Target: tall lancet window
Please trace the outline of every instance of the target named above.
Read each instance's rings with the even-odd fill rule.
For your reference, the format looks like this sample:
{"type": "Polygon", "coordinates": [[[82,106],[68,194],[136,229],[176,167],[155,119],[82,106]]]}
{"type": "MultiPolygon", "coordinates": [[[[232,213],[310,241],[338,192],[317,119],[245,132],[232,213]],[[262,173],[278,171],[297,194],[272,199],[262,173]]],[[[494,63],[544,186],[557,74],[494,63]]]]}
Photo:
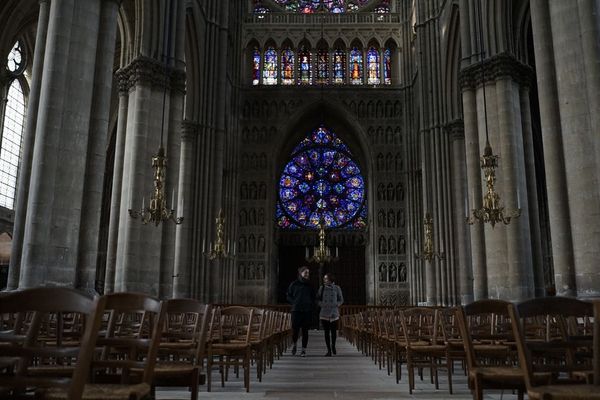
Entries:
{"type": "Polygon", "coordinates": [[[344,49],[338,48],[334,50],[333,57],[333,84],[344,84],[346,76],[346,53],[344,49]]]}
{"type": "Polygon", "coordinates": [[[282,84],[287,85],[294,85],[294,67],[295,61],[294,52],[289,48],[287,48],[282,51],[281,56],[281,70],[282,84]]]}
{"type": "Polygon", "coordinates": [[[263,83],[266,85],[277,85],[277,53],[273,47],[268,47],[264,54],[263,77],[263,83]]]}
{"type": "Polygon", "coordinates": [[[380,83],[380,65],[379,51],[374,47],[370,47],[367,53],[367,83],[370,84],[376,85],[380,83]]]}
{"type": "Polygon", "coordinates": [[[25,109],[25,99],[22,86],[18,79],[25,69],[25,64],[21,46],[18,41],[13,47],[9,55],[7,63],[8,74],[12,81],[9,85],[5,104],[3,124],[2,124],[0,152],[0,206],[10,209],[14,208],[17,181],[21,151],[22,137],[24,123],[25,109]]]}
{"type": "Polygon", "coordinates": [[[319,48],[317,55],[317,84],[328,84],[328,65],[329,61],[328,52],[327,48],[319,48]]]}
{"type": "Polygon", "coordinates": [[[276,213],[277,225],[284,229],[316,228],[322,219],[328,228],[363,229],[367,226],[367,212],[365,182],[360,169],[348,147],[335,133],[324,126],[320,126],[304,138],[293,150],[290,159],[284,168],[279,181],[278,199],[276,213]]]}
{"type": "Polygon", "coordinates": [[[384,83],[387,85],[391,85],[391,50],[387,47],[384,51],[383,57],[384,79],[384,83]]]}
{"type": "Polygon", "coordinates": [[[253,50],[252,59],[252,84],[255,85],[259,85],[260,81],[260,59],[261,57],[259,49],[255,47],[253,50]]]}
{"type": "Polygon", "coordinates": [[[363,58],[362,51],[355,47],[350,51],[349,69],[350,77],[350,83],[359,85],[363,83],[363,58]]]}
{"type": "Polygon", "coordinates": [[[311,54],[309,49],[306,46],[302,45],[298,53],[298,82],[301,84],[312,84],[311,54]]]}

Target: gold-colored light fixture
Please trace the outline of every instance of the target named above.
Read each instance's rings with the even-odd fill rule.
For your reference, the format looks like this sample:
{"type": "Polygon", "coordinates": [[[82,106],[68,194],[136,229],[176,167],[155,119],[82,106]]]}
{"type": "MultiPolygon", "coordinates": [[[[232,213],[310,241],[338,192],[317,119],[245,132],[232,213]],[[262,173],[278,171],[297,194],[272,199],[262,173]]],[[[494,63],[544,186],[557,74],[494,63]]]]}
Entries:
{"type": "Polygon", "coordinates": [[[493,229],[497,223],[501,222],[508,226],[512,218],[518,218],[521,214],[521,209],[507,210],[500,204],[500,195],[495,191],[496,171],[499,157],[493,153],[489,140],[489,136],[487,122],[487,111],[485,75],[485,51],[483,45],[482,4],[484,2],[480,0],[478,11],[480,33],[479,37],[481,56],[481,66],[483,97],[484,113],[484,119],[486,139],[486,143],[483,154],[480,159],[480,165],[485,177],[487,191],[483,198],[483,204],[481,208],[471,210],[472,215],[466,217],[466,222],[471,225],[478,221],[482,223],[490,223],[493,229]]]}
{"type": "Polygon", "coordinates": [[[431,261],[436,258],[440,260],[446,259],[444,253],[439,253],[434,250],[433,233],[433,220],[430,214],[426,213],[424,220],[424,238],[423,253],[414,255],[418,258],[427,261],[431,261]]]}
{"type": "Polygon", "coordinates": [[[229,258],[235,257],[235,241],[233,244],[233,249],[231,252],[231,242],[225,240],[225,219],[221,208],[215,220],[216,234],[216,242],[209,242],[208,251],[205,251],[205,241],[203,241],[202,248],[203,254],[211,260],[229,258]]]}
{"type": "MultiPolygon", "coordinates": [[[[162,113],[160,143],[157,154],[152,157],[152,167],[154,171],[153,177],[154,187],[150,200],[150,204],[147,208],[143,197],[142,206],[140,210],[129,209],[128,211],[130,216],[135,219],[140,218],[143,224],[153,223],[157,227],[161,222],[170,221],[180,225],[183,221],[183,217],[176,217],[175,209],[167,206],[165,193],[167,160],[163,144],[165,113],[167,85],[169,79],[168,68],[168,55],[165,55],[165,67],[162,113]]],[[[168,14],[170,13],[165,12],[165,21],[166,31],[169,32],[168,25],[168,14]]],[[[175,197],[175,190],[172,191],[171,207],[174,207],[175,197]]],[[[168,45],[170,45],[170,39],[167,33],[165,35],[168,45]]]]}
{"type": "Polygon", "coordinates": [[[335,262],[339,260],[339,254],[337,246],[335,249],[335,256],[333,256],[330,248],[326,246],[325,242],[326,234],[325,228],[325,224],[322,219],[319,223],[319,245],[314,247],[311,257],[309,247],[306,248],[306,252],[305,257],[306,261],[310,263],[316,263],[322,265],[329,263],[335,262]]]}

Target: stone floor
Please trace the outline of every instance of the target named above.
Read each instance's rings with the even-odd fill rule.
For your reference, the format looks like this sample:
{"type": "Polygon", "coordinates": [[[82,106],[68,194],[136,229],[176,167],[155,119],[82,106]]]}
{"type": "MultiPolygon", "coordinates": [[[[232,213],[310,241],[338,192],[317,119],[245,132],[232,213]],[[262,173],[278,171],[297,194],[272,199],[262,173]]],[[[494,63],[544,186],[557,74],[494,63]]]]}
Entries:
{"type": "MultiPolygon", "coordinates": [[[[256,380],[254,369],[249,393],[245,393],[241,376],[237,380],[233,375],[226,384],[224,388],[220,386],[220,379],[217,371],[213,372],[213,392],[206,393],[206,385],[200,388],[199,399],[258,399],[287,400],[350,399],[354,400],[371,399],[375,400],[402,399],[437,399],[470,400],[472,397],[466,385],[466,378],[458,367],[453,378],[454,395],[449,395],[445,371],[440,371],[440,389],[436,390],[434,385],[430,384],[429,376],[425,376],[423,382],[416,378],[416,390],[409,396],[407,374],[404,368],[401,383],[396,385],[394,375],[388,376],[385,369],[381,370],[371,360],[360,353],[343,338],[338,339],[338,355],[331,358],[322,357],[326,352],[322,331],[311,331],[307,357],[291,356],[289,351],[268,370],[261,383],[256,380]]],[[[182,388],[158,388],[157,399],[171,400],[190,399],[190,393],[182,388]]],[[[485,395],[486,400],[517,399],[516,394],[498,392],[485,395]]]]}

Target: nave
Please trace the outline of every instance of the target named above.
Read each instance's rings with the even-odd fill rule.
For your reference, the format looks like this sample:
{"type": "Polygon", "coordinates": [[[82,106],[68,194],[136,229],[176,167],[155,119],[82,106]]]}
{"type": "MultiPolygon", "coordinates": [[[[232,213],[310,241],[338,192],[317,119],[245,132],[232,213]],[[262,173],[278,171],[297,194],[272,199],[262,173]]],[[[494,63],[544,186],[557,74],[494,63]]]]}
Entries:
{"type": "MultiPolygon", "coordinates": [[[[213,392],[207,393],[205,384],[200,387],[199,399],[216,399],[223,400],[254,399],[293,400],[348,399],[357,400],[376,399],[380,400],[397,399],[438,399],[469,400],[473,398],[467,386],[466,376],[460,372],[460,364],[456,364],[456,372],[453,376],[453,395],[448,394],[447,380],[443,371],[439,375],[440,385],[438,391],[430,382],[426,370],[423,381],[416,379],[416,388],[413,394],[409,394],[406,368],[399,384],[396,384],[394,374],[388,376],[385,369],[380,370],[370,357],[364,355],[342,337],[338,338],[337,347],[338,355],[330,358],[324,356],[326,349],[322,330],[312,330],[309,335],[310,339],[307,350],[307,357],[291,356],[289,348],[264,376],[262,382],[257,381],[255,374],[251,375],[251,393],[244,393],[242,374],[239,379],[231,376],[223,388],[218,383],[218,372],[213,370],[213,392]]],[[[157,400],[188,400],[190,395],[187,389],[157,388],[157,400]]],[[[491,394],[487,391],[483,398],[487,400],[505,399],[510,400],[518,397],[505,392],[502,396],[500,392],[491,394]]]]}

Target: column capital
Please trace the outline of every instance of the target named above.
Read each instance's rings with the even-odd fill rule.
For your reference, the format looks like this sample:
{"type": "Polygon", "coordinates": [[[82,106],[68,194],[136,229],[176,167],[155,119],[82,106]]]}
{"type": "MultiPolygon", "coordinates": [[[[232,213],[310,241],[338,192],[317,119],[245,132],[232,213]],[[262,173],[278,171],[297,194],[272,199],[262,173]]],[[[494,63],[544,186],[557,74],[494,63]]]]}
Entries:
{"type": "Polygon", "coordinates": [[[188,120],[183,120],[181,123],[181,138],[182,142],[190,142],[194,140],[198,136],[200,124],[194,121],[188,120]]]}
{"type": "Polygon", "coordinates": [[[455,119],[445,124],[443,128],[447,133],[449,135],[450,141],[464,140],[464,123],[462,119],[455,119]]]}
{"type": "Polygon", "coordinates": [[[185,93],[186,74],[184,70],[171,67],[167,67],[167,73],[165,73],[165,65],[154,58],[140,56],[135,59],[129,64],[116,72],[120,92],[127,92],[137,85],[147,85],[153,87],[166,88],[185,93]]]}
{"type": "Polygon", "coordinates": [[[534,82],[535,76],[533,69],[529,66],[523,63],[510,54],[506,53],[501,53],[477,63],[469,65],[461,70],[459,74],[459,83],[461,90],[475,89],[482,84],[482,77],[487,82],[495,82],[496,80],[508,77],[523,86],[529,86],[534,82]]]}

